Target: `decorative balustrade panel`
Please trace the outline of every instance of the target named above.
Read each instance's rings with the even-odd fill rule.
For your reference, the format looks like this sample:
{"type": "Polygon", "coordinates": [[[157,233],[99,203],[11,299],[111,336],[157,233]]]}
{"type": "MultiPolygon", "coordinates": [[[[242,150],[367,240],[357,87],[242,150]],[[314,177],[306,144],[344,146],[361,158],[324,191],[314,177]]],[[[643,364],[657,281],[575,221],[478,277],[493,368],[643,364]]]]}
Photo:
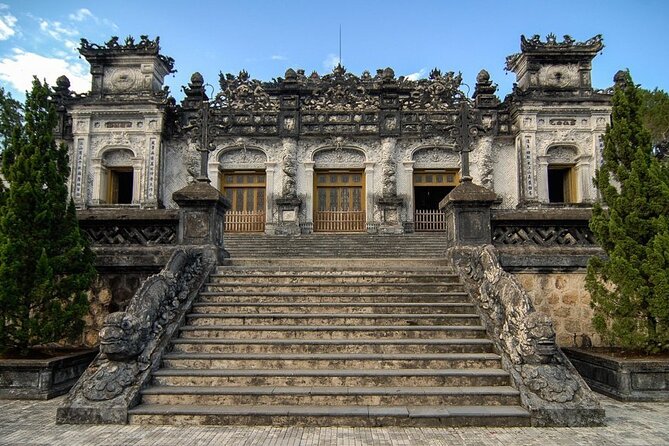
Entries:
{"type": "Polygon", "coordinates": [[[225,225],[225,232],[264,232],[265,228],[265,211],[228,211],[225,216],[226,220],[225,225]]]}
{"type": "Polygon", "coordinates": [[[323,232],[362,232],[366,230],[365,211],[315,211],[314,231],[323,232]]]}
{"type": "Polygon", "coordinates": [[[80,226],[82,231],[88,238],[92,245],[140,245],[144,246],[157,245],[171,245],[177,243],[177,239],[178,221],[174,220],[170,221],[132,221],[124,222],[99,220],[95,221],[80,222],[80,226]]]}
{"type": "Polygon", "coordinates": [[[445,216],[444,212],[437,210],[416,210],[414,214],[414,230],[417,232],[444,232],[446,229],[445,216]]]}
{"type": "Polygon", "coordinates": [[[549,221],[493,221],[493,243],[497,245],[531,245],[544,247],[575,246],[596,246],[595,238],[586,221],[553,222],[549,221]]]}

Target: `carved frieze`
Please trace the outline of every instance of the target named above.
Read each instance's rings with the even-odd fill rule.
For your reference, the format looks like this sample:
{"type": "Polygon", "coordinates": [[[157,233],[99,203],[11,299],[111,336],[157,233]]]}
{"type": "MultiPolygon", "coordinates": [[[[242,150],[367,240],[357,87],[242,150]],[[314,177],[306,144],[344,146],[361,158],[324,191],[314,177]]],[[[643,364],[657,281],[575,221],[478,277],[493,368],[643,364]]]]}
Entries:
{"type": "Polygon", "coordinates": [[[256,149],[243,147],[224,151],[219,158],[220,165],[233,164],[263,164],[268,161],[266,155],[263,151],[256,149]]]}
{"type": "Polygon", "coordinates": [[[551,147],[547,150],[547,154],[550,163],[574,163],[578,152],[576,147],[572,146],[560,145],[551,147]]]}
{"type": "Polygon", "coordinates": [[[459,163],[459,155],[452,150],[441,147],[431,147],[417,150],[412,156],[412,160],[415,161],[416,165],[445,164],[455,166],[459,163]]]}
{"type": "Polygon", "coordinates": [[[129,166],[132,165],[132,159],[134,155],[132,151],[127,149],[113,149],[104,152],[102,162],[104,166],[111,167],[129,166]]]}
{"type": "Polygon", "coordinates": [[[313,158],[316,165],[358,165],[362,166],[365,161],[365,157],[364,153],[358,150],[349,148],[336,148],[334,149],[327,149],[321,150],[315,153],[313,158]]]}
{"type": "Polygon", "coordinates": [[[108,146],[133,148],[137,153],[136,149],[142,147],[144,138],[140,135],[131,134],[127,132],[120,132],[116,131],[105,134],[94,135],[92,138],[91,147],[93,149],[93,153],[99,153],[100,150],[108,146]]]}

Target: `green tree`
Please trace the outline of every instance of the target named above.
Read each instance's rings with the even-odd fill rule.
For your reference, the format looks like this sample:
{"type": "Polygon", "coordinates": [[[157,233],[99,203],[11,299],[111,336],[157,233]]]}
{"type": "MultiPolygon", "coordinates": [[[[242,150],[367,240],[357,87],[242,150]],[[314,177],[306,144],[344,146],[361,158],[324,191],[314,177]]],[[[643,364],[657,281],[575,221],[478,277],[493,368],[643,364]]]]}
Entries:
{"type": "MultiPolygon", "coordinates": [[[[0,87],[0,164],[1,166],[2,154],[4,151],[5,142],[11,135],[13,129],[21,124],[22,120],[22,107],[20,103],[13,98],[9,92],[5,92],[4,88],[0,87]]],[[[3,204],[5,195],[5,187],[0,174],[0,208],[3,204]]]]}
{"type": "Polygon", "coordinates": [[[642,102],[641,111],[641,116],[643,124],[649,131],[651,135],[652,141],[658,156],[665,159],[669,154],[669,94],[662,90],[657,89],[651,90],[640,89],[642,102]]]}
{"type": "MultiPolygon", "coordinates": [[[[68,198],[66,182],[69,172],[67,147],[56,143],[53,133],[57,120],[56,110],[49,100],[50,88],[34,78],[32,90],[27,94],[22,122],[14,122],[8,132],[3,153],[1,171],[9,185],[0,210],[0,350],[14,350],[27,355],[30,347],[77,336],[83,328],[82,316],[88,311],[86,292],[95,275],[92,253],[79,229],[72,200],[68,198]]],[[[11,119],[3,115],[0,122],[11,119]]]]}
{"type": "Polygon", "coordinates": [[[606,131],[602,166],[595,174],[595,184],[601,195],[601,202],[595,205],[590,226],[607,255],[606,259],[592,258],[588,266],[586,286],[591,295],[594,312],[594,325],[606,341],[618,346],[654,352],[669,350],[669,167],[652,156],[652,139],[642,120],[642,99],[639,87],[634,84],[628,71],[616,74],[616,84],[612,101],[612,122],[606,131]]]}

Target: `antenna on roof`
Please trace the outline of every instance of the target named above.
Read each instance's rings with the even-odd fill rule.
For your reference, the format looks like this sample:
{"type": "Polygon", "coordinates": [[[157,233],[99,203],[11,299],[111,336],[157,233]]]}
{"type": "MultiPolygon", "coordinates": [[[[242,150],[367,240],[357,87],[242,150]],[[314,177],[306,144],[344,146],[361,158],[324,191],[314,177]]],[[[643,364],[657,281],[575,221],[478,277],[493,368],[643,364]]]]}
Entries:
{"type": "Polygon", "coordinates": [[[342,65],[342,43],[341,45],[342,39],[342,28],[340,23],[339,28],[339,65],[342,65]]]}

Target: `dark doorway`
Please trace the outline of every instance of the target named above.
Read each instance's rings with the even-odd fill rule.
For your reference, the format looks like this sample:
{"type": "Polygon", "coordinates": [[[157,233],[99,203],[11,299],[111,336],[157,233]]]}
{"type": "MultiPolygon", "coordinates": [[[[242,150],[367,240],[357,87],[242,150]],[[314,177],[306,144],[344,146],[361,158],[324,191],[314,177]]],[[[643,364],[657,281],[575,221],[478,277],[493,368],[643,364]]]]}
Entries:
{"type": "Polygon", "coordinates": [[[570,193],[571,167],[548,167],[548,183],[549,203],[566,203],[571,201],[570,193]]]}
{"type": "Polygon", "coordinates": [[[415,210],[439,210],[439,204],[454,187],[452,186],[416,186],[414,190],[415,198],[415,210]]]}
{"type": "Polygon", "coordinates": [[[109,202],[113,204],[131,204],[133,196],[133,178],[134,174],[132,169],[115,169],[110,172],[110,193],[109,202]]]}

